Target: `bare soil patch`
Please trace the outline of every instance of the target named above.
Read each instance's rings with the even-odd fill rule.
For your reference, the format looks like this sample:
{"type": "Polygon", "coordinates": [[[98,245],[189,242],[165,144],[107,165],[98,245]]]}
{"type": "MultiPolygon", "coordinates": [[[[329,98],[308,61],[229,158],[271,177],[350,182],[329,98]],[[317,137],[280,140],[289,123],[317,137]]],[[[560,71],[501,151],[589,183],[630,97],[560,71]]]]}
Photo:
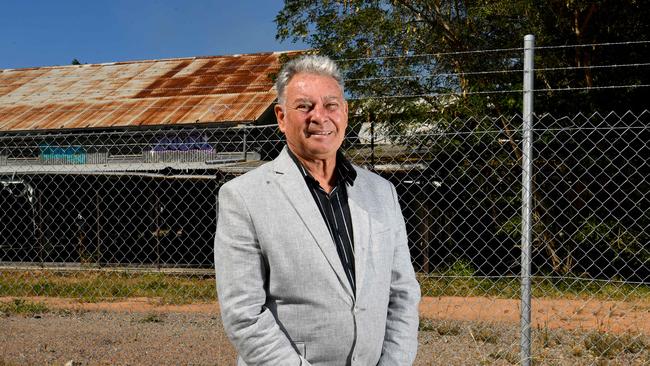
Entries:
{"type": "MultiPolygon", "coordinates": [[[[574,330],[578,329],[617,333],[632,332],[639,332],[650,336],[650,300],[633,302],[588,300],[538,299],[533,299],[531,311],[533,323],[533,328],[544,328],[574,330]]],[[[436,298],[424,297],[420,305],[421,316],[434,319],[444,319],[470,321],[519,323],[521,304],[519,300],[509,299],[496,299],[480,297],[442,297],[436,298]]]]}
{"type": "MultiPolygon", "coordinates": [[[[32,297],[23,300],[44,304],[50,311],[40,314],[0,314],[0,365],[63,365],[72,361],[72,365],[234,365],[236,353],[226,336],[222,326],[217,303],[178,305],[163,304],[150,298],[133,298],[121,301],[94,303],[82,303],[71,299],[32,297]]],[[[549,300],[540,299],[533,302],[533,355],[535,365],[650,365],[650,303],[644,302],[549,300]]],[[[414,365],[509,365],[519,363],[519,302],[515,300],[482,298],[428,297],[423,299],[420,308],[422,322],[420,326],[418,354],[414,365]]],[[[3,303],[14,298],[0,298],[3,303]]]]}
{"type": "MultiPolygon", "coordinates": [[[[578,329],[617,333],[636,332],[650,335],[650,300],[633,302],[589,300],[533,299],[532,307],[533,328],[544,328],[574,330],[578,329]]],[[[420,306],[420,313],[422,318],[442,320],[519,323],[521,302],[514,299],[498,299],[482,297],[423,297],[420,306]]],[[[42,297],[29,297],[24,299],[45,304],[48,308],[81,311],[171,312],[219,315],[219,303],[196,303],[180,305],[164,304],[154,299],[146,298],[130,298],[111,302],[83,303],[73,299],[42,297]]],[[[10,297],[0,298],[0,302],[12,301],[10,297]]]]}

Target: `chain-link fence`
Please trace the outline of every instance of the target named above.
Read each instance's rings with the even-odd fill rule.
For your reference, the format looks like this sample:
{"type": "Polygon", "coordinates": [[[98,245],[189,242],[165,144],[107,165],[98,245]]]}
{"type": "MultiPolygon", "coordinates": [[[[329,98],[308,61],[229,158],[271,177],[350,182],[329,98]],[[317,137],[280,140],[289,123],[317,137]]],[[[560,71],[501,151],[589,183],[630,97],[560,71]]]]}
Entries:
{"type": "MultiPolygon", "coordinates": [[[[650,364],[650,130],[650,112],[598,113],[534,113],[532,131],[524,129],[522,115],[505,115],[494,112],[469,117],[433,118],[444,113],[422,112],[425,99],[437,98],[435,112],[457,102],[457,93],[405,94],[400,89],[392,94],[357,98],[343,149],[352,162],[383,176],[396,186],[406,222],[410,251],[423,293],[421,331],[446,339],[466,329],[477,349],[459,364],[525,363],[554,364],[650,364]],[[531,235],[530,272],[526,271],[527,250],[521,239],[531,235]],[[525,159],[532,158],[529,186],[524,180],[525,159]],[[532,132],[532,151],[524,150],[525,131],[532,132]],[[530,279],[532,298],[530,303],[522,290],[530,279]],[[531,320],[518,325],[521,316],[530,307],[531,320]],[[519,353],[527,337],[532,344],[532,351],[519,353]],[[413,101],[409,107],[400,102],[407,98],[413,101]]],[[[248,125],[235,127],[199,127],[49,132],[4,132],[0,138],[0,297],[55,296],[91,301],[140,296],[172,303],[215,301],[213,245],[216,222],[216,197],[221,184],[274,158],[285,145],[277,126],[248,125]]],[[[468,92],[466,96],[494,97],[519,92],[513,82],[501,82],[502,90],[468,92]]],[[[589,87],[608,99],[614,87],[589,87]]],[[[639,63],[615,66],[616,72],[646,65],[639,63]]],[[[546,84],[545,93],[565,93],[563,89],[546,84]]],[[[476,74],[512,75],[511,69],[476,74]]],[[[573,68],[547,69],[543,72],[572,72],[573,68]]],[[[574,91],[558,110],[567,111],[574,91]]],[[[399,87],[398,77],[382,80],[399,87]]],[[[377,82],[375,78],[350,80],[354,82],[377,82]]]]}
{"type": "MultiPolygon", "coordinates": [[[[8,135],[0,137],[2,198],[0,248],[2,295],[21,296],[46,295],[111,300],[123,296],[159,296],[172,301],[214,300],[213,269],[213,245],[216,195],[220,184],[273,158],[284,145],[276,126],[241,128],[163,130],[140,132],[8,135]]],[[[534,358],[562,336],[549,332],[561,327],[576,347],[633,359],[642,356],[649,332],[650,278],[648,159],[650,152],[649,112],[602,115],[538,116],[534,132],[533,249],[533,314],[534,358]]],[[[397,187],[407,226],[412,257],[427,305],[436,307],[440,318],[483,322],[518,321],[522,188],[521,179],[521,118],[500,116],[468,121],[427,121],[408,133],[396,133],[377,122],[370,137],[368,124],[353,128],[344,146],[347,155],[355,163],[380,174],[397,187]],[[466,125],[484,126],[469,132],[466,125]],[[511,130],[494,126],[514,126],[511,130]]],[[[514,351],[518,332],[515,326],[509,336],[514,351]]]]}

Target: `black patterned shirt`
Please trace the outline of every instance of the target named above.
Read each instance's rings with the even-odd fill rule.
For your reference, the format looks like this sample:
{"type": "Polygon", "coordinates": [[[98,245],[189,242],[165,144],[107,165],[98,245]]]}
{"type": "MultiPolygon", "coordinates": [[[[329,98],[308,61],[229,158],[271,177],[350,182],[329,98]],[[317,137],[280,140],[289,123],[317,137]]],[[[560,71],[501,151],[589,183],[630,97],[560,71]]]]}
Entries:
{"type": "Polygon", "coordinates": [[[300,162],[291,151],[287,149],[291,157],[294,161],[303,176],[324,220],[334,242],[345,273],[354,293],[356,293],[354,253],[353,230],[347,194],[347,185],[352,186],[357,174],[350,162],[345,158],[341,152],[337,152],[335,171],[334,169],[335,183],[334,187],[329,194],[321,187],[319,183],[300,162]]]}

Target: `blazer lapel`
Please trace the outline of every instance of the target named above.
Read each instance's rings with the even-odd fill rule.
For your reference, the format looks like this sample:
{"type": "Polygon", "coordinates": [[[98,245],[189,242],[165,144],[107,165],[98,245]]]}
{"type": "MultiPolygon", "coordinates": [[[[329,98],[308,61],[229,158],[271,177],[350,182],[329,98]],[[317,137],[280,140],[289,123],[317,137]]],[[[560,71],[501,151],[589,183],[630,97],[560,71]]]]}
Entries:
{"type": "Polygon", "coordinates": [[[370,217],[367,211],[364,207],[363,200],[364,200],[362,187],[363,183],[359,182],[359,177],[355,182],[353,186],[348,187],[348,201],[353,227],[354,253],[355,265],[355,272],[356,292],[357,300],[360,296],[360,293],[363,289],[363,284],[366,266],[366,261],[370,237],[370,217]]]}
{"type": "Polygon", "coordinates": [[[344,271],[334,243],[320,212],[301,174],[293,161],[286,151],[286,147],[274,161],[274,172],[278,185],[286,198],[295,209],[303,222],[314,238],[316,243],[332,268],[349,297],[350,301],[354,296],[350,285],[344,271]]]}

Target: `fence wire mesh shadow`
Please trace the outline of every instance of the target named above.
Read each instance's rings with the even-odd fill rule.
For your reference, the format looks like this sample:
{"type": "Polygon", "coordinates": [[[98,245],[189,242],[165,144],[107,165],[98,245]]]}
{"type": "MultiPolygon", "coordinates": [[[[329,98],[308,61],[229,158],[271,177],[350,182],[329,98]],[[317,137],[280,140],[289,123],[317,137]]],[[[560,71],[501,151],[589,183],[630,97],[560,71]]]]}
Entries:
{"type": "MultiPolygon", "coordinates": [[[[174,129],[70,134],[7,134],[0,137],[0,239],[0,296],[60,296],[91,301],[143,297],[174,303],[214,300],[213,242],[216,220],[216,197],[220,184],[275,157],[285,144],[275,126],[237,128],[174,129]]],[[[650,282],[648,144],[648,112],[604,115],[537,116],[534,133],[533,262],[533,358],[543,363],[570,363],[595,357],[625,363],[647,360],[650,329],[650,282]]],[[[395,130],[376,122],[370,135],[367,125],[353,126],[343,148],[349,158],[355,163],[381,175],[396,185],[407,226],[410,251],[429,313],[420,328],[443,336],[466,331],[479,346],[475,357],[487,362],[517,359],[520,286],[521,190],[521,116],[501,116],[458,120],[432,120],[395,130]],[[514,126],[506,130],[494,126],[514,126]]]]}

